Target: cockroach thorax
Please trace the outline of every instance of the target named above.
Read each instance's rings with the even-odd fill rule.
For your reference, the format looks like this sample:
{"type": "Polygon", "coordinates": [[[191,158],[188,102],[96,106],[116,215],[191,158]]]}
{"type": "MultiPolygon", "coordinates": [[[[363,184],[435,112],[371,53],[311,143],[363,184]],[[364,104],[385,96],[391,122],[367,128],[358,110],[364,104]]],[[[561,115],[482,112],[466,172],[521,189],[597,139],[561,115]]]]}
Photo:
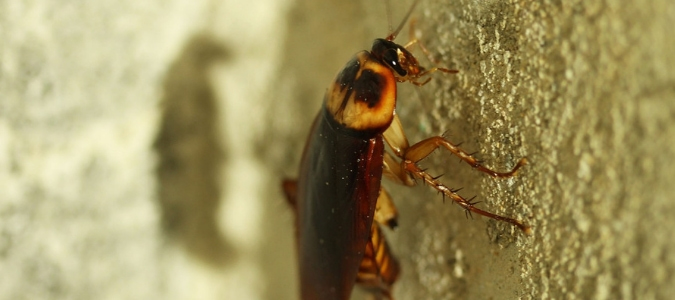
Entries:
{"type": "Polygon", "coordinates": [[[337,76],[334,83],[330,86],[326,94],[325,105],[329,112],[336,122],[350,129],[360,131],[384,131],[392,121],[396,102],[396,79],[392,71],[369,52],[363,51],[357,54],[343,69],[337,76]]]}

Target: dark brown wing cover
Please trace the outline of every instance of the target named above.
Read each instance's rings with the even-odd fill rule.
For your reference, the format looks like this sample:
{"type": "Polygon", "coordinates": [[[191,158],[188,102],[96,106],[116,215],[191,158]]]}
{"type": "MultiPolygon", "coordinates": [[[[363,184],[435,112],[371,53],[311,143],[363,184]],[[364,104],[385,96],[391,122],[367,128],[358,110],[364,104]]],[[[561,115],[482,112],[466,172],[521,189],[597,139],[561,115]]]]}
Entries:
{"type": "Polygon", "coordinates": [[[382,174],[383,146],[381,135],[375,133],[371,138],[343,128],[333,120],[324,107],[318,116],[310,133],[303,157],[297,187],[297,197],[296,201],[298,246],[302,300],[349,299],[365,249],[370,237],[370,232],[382,174]]]}

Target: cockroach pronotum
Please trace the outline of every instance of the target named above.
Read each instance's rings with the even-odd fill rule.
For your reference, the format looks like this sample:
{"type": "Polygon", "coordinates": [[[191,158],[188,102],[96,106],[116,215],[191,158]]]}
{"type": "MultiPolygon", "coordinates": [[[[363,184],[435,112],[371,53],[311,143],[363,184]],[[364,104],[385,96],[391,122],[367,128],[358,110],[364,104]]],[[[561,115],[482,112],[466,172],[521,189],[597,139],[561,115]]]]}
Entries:
{"type": "Polygon", "coordinates": [[[408,82],[421,86],[431,80],[418,81],[433,72],[454,73],[458,71],[435,67],[427,70],[419,65],[417,60],[407,49],[419,41],[413,38],[404,46],[393,42],[416,6],[416,0],[398,27],[384,39],[375,39],[370,52],[362,51],[356,54],[339,73],[325,95],[323,105],[312,126],[303,154],[297,181],[284,180],[283,187],[289,202],[294,207],[301,290],[301,300],[349,300],[354,285],[358,284],[375,291],[386,298],[392,299],[391,288],[399,273],[398,263],[390,252],[379,225],[395,228],[397,213],[389,195],[380,185],[383,174],[399,184],[413,186],[416,179],[424,182],[458,204],[467,211],[512,224],[529,234],[530,228],[518,220],[497,215],[477,208],[473,202],[464,198],[419,167],[417,163],[441,146],[480,171],[495,177],[511,177],[527,162],[525,158],[520,159],[510,172],[497,172],[484,167],[471,155],[441,136],[432,137],[410,146],[395,111],[398,82],[408,82]],[[393,156],[384,150],[384,141],[390,146],[393,156]]]}

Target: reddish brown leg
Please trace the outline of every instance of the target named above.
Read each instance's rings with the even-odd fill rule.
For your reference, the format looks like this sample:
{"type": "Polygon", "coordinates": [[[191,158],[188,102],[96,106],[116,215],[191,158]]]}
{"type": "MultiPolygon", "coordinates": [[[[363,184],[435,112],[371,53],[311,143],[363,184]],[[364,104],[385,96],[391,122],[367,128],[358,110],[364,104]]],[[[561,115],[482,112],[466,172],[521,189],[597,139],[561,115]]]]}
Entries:
{"type": "MultiPolygon", "coordinates": [[[[457,70],[453,70],[445,68],[435,67],[428,70],[426,70],[420,73],[415,77],[418,78],[429,75],[434,72],[440,71],[440,72],[452,74],[460,72],[457,70]]],[[[417,86],[422,86],[428,83],[431,79],[432,78],[427,78],[427,79],[421,82],[419,82],[415,80],[410,80],[409,82],[417,86]]]]}
{"type": "Polygon", "coordinates": [[[384,161],[383,165],[384,165],[383,175],[395,182],[402,185],[411,186],[415,185],[415,183],[411,177],[402,169],[402,165],[392,157],[389,153],[385,152],[384,155],[384,161]]]}
{"type": "Polygon", "coordinates": [[[287,200],[288,203],[292,206],[295,211],[296,209],[297,187],[297,181],[295,180],[286,179],[282,181],[282,187],[286,196],[287,200]]]}
{"type": "MultiPolygon", "coordinates": [[[[506,222],[515,225],[528,235],[530,232],[530,227],[517,220],[505,217],[488,212],[475,207],[476,203],[464,198],[443,184],[434,177],[418,167],[417,163],[423,159],[436,149],[440,147],[444,147],[452,153],[468,163],[475,168],[494,177],[501,177],[499,178],[514,176],[519,168],[526,164],[526,159],[522,158],[511,171],[505,172],[497,172],[483,166],[471,155],[448,141],[444,138],[439,136],[430,138],[413,145],[409,146],[402,129],[400,121],[395,114],[395,119],[387,130],[383,134],[386,142],[388,143],[398,157],[402,159],[401,164],[401,168],[397,169],[392,168],[387,171],[404,171],[405,176],[411,175],[422,180],[437,190],[463,207],[466,211],[478,214],[497,220],[506,222]]],[[[404,174],[396,174],[395,177],[402,178],[404,174]]]]}
{"type": "Polygon", "coordinates": [[[382,187],[377,200],[376,207],[374,217],[374,221],[391,229],[395,229],[398,225],[397,221],[398,213],[396,208],[388,193],[382,187]]]}
{"type": "MultiPolygon", "coordinates": [[[[414,28],[416,23],[416,19],[412,19],[409,26],[409,42],[403,47],[410,51],[412,46],[417,45],[420,49],[427,57],[433,64],[438,64],[438,60],[433,57],[422,41],[417,38],[414,33],[414,28]]],[[[439,67],[435,67],[428,70],[425,70],[421,72],[412,80],[409,81],[416,86],[422,86],[426,84],[430,81],[430,77],[421,82],[420,82],[415,79],[430,75],[432,73],[439,71],[445,73],[453,74],[460,72],[457,70],[453,70],[439,67]]]]}
{"type": "Polygon", "coordinates": [[[416,19],[412,19],[409,24],[409,37],[410,41],[404,46],[408,51],[413,45],[417,44],[418,46],[427,57],[432,63],[437,64],[438,62],[431,54],[431,53],[426,47],[415,35],[414,29],[416,24],[416,19]]]}
{"type": "Polygon", "coordinates": [[[517,220],[505,217],[485,211],[475,207],[476,202],[472,202],[470,198],[468,200],[457,194],[455,190],[450,189],[435,178],[418,167],[415,162],[408,160],[404,160],[403,162],[405,169],[416,177],[423,179],[426,183],[444,194],[444,196],[448,197],[470,212],[478,214],[497,220],[509,223],[514,225],[521,229],[525,234],[530,234],[531,230],[530,227],[517,220]]]}
{"type": "Polygon", "coordinates": [[[373,223],[371,227],[371,238],[366,247],[363,260],[360,265],[357,275],[357,283],[368,289],[374,290],[381,295],[388,299],[393,300],[391,293],[391,287],[396,280],[398,276],[400,268],[398,262],[391,254],[387,243],[377,223],[373,223]]]}
{"type": "Polygon", "coordinates": [[[443,147],[476,169],[493,177],[509,177],[514,176],[521,167],[527,164],[527,160],[525,158],[521,158],[511,171],[505,172],[497,172],[483,166],[470,154],[460,148],[441,136],[435,136],[422,141],[409,147],[405,153],[401,158],[415,162],[418,162],[430,154],[439,147],[443,147]]]}
{"type": "Polygon", "coordinates": [[[294,214],[295,224],[294,228],[296,236],[296,242],[298,235],[298,226],[297,221],[298,223],[297,216],[298,218],[297,212],[298,214],[297,207],[297,180],[284,179],[282,182],[282,189],[283,189],[287,199],[287,201],[292,208],[294,214]]]}
{"type": "Polygon", "coordinates": [[[525,158],[521,158],[511,171],[505,172],[497,172],[485,167],[476,159],[472,155],[453,144],[442,136],[438,136],[429,138],[410,146],[406,138],[399,119],[397,115],[394,115],[394,119],[389,127],[383,134],[386,142],[392,149],[395,155],[404,160],[409,160],[417,163],[426,157],[439,147],[443,147],[476,169],[494,177],[510,177],[515,175],[518,170],[528,162],[525,158]]]}
{"type": "Polygon", "coordinates": [[[394,229],[397,225],[397,220],[398,213],[389,195],[384,189],[380,189],[380,193],[377,200],[376,209],[373,222],[371,228],[371,236],[365,250],[363,259],[360,265],[357,275],[357,283],[362,286],[373,291],[378,300],[381,296],[389,300],[393,300],[391,293],[391,288],[398,276],[400,268],[397,260],[390,252],[389,247],[381,231],[379,225],[384,225],[394,229]]]}

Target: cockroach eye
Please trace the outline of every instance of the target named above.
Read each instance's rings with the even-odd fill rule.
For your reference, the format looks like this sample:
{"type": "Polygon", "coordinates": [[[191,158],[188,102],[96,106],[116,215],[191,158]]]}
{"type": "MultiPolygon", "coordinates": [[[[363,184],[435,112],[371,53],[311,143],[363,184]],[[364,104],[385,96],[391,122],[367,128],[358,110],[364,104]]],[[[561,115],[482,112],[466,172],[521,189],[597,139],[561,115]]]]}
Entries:
{"type": "Polygon", "coordinates": [[[383,55],[383,59],[385,63],[391,67],[394,70],[401,76],[406,76],[407,74],[406,70],[404,70],[401,66],[399,62],[398,52],[394,49],[388,49],[383,55]]]}

